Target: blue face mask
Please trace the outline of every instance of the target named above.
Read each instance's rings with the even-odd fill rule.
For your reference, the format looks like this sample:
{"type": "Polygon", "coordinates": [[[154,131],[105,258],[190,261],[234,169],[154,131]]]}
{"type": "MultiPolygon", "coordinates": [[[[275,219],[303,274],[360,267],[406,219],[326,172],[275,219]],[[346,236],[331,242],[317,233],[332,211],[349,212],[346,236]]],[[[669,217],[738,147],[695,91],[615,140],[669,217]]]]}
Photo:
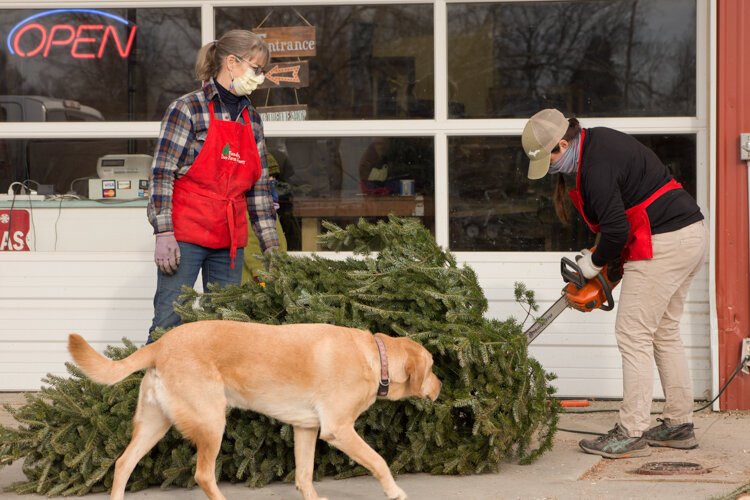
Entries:
{"type": "Polygon", "coordinates": [[[562,173],[568,175],[577,173],[578,165],[578,157],[580,134],[575,139],[571,140],[566,150],[558,160],[550,164],[549,171],[550,174],[562,173]]]}

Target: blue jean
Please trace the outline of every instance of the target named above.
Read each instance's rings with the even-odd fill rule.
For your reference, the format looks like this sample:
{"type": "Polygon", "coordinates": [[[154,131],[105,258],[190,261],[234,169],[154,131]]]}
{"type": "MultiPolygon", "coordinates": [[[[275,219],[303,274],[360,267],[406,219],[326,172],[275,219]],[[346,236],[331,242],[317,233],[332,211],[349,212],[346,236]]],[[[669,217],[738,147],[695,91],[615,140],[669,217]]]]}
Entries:
{"type": "Polygon", "coordinates": [[[193,287],[195,283],[199,272],[202,271],[203,289],[207,290],[207,283],[217,283],[222,287],[232,284],[238,285],[241,283],[244,249],[238,247],[233,270],[230,266],[229,249],[213,249],[185,242],[178,242],[180,250],[180,262],[177,272],[172,275],[168,275],[157,269],[157,286],[153,301],[154,307],[154,317],[149,332],[147,343],[152,343],[151,333],[158,327],[166,329],[181,324],[181,318],[174,310],[173,304],[180,294],[182,285],[193,287]]]}

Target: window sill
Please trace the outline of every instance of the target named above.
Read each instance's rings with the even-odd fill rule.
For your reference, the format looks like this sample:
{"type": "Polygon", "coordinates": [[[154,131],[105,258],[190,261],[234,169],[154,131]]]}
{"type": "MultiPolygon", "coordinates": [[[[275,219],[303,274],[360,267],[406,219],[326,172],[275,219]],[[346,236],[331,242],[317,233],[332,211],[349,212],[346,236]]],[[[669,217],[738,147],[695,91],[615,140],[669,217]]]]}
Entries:
{"type": "Polygon", "coordinates": [[[86,199],[76,200],[62,200],[53,198],[35,201],[24,200],[23,195],[19,195],[14,201],[0,201],[0,209],[18,209],[48,209],[71,208],[129,208],[146,207],[148,200],[144,199],[120,200],[90,200],[86,199]]]}

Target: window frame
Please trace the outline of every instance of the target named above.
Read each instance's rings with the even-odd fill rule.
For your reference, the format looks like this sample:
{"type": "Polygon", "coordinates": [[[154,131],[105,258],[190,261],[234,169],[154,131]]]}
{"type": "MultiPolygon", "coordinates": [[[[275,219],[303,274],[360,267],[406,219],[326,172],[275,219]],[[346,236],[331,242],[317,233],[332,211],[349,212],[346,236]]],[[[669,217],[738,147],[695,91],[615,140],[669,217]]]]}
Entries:
{"type": "MultiPolygon", "coordinates": [[[[411,4],[433,4],[433,18],[435,89],[434,119],[372,120],[344,120],[292,122],[269,122],[264,125],[267,137],[305,137],[400,136],[432,136],[434,140],[435,172],[435,237],[439,245],[449,249],[448,172],[448,138],[452,136],[481,135],[488,136],[520,136],[527,119],[448,119],[447,8],[448,3],[467,3],[466,0],[307,0],[278,0],[262,4],[266,7],[300,5],[411,4]]],[[[704,214],[709,214],[710,166],[709,152],[710,116],[709,96],[711,79],[709,60],[710,53],[709,36],[711,12],[709,0],[696,0],[696,116],[600,118],[583,118],[584,127],[607,126],[629,133],[654,134],[696,134],[696,166],[697,200],[704,214]]],[[[65,138],[93,139],[102,138],[157,138],[159,133],[160,122],[9,122],[0,124],[0,139],[65,138]]],[[[248,6],[246,1],[212,1],[178,0],[113,2],[106,3],[87,0],[75,2],[12,1],[0,0],[0,11],[7,9],[36,9],[73,7],[114,8],[201,7],[201,44],[214,40],[214,7],[248,6]]],[[[511,3],[529,0],[478,0],[470,3],[511,3]]],[[[185,70],[191,71],[192,61],[185,70]]],[[[541,3],[555,0],[535,0],[541,3]]],[[[471,252],[475,254],[499,252],[471,252]]]]}

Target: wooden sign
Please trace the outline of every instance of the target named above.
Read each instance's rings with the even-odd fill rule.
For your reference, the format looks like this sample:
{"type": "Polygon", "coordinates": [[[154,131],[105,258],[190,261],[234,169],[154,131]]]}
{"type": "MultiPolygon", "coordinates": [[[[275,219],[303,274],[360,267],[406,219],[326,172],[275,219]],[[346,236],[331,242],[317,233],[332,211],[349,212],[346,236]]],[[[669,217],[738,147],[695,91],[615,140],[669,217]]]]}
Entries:
{"type": "Polygon", "coordinates": [[[313,26],[295,26],[291,27],[267,28],[257,28],[252,31],[263,38],[268,45],[271,53],[271,58],[288,57],[316,56],[316,28],[313,26]]]}
{"type": "Polygon", "coordinates": [[[285,62],[271,63],[265,67],[265,82],[257,88],[261,89],[285,87],[290,88],[301,88],[309,86],[309,70],[307,61],[299,61],[295,62],[285,62]]]}
{"type": "Polygon", "coordinates": [[[303,121],[306,119],[307,111],[307,105],[286,105],[282,106],[278,106],[258,107],[256,108],[264,122],[271,121],[303,121]]]}

